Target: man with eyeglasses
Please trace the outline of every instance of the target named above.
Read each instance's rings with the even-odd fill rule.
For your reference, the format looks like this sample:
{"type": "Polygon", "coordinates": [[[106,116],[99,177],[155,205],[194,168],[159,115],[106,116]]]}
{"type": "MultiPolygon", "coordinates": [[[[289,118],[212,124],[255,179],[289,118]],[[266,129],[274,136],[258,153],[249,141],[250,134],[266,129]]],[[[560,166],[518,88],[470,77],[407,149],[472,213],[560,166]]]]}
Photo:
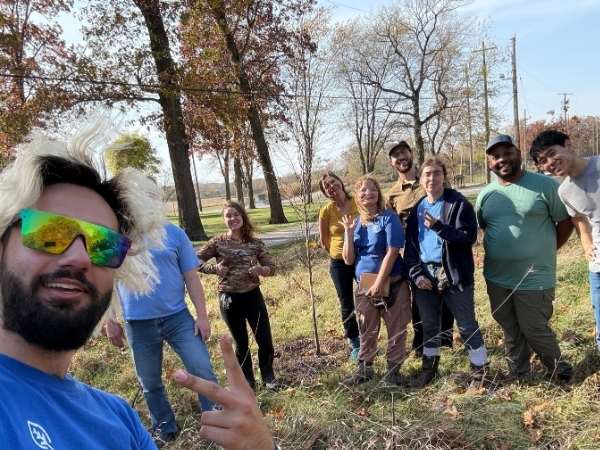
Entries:
{"type": "MultiPolygon", "coordinates": [[[[137,171],[127,170],[111,180],[102,180],[90,162],[92,156],[85,145],[94,136],[86,135],[68,145],[38,137],[19,149],[15,160],[0,176],[0,448],[81,449],[152,449],[157,448],[134,410],[122,399],[79,382],[67,374],[76,351],[85,344],[109,307],[114,284],[117,280],[133,292],[148,293],[157,279],[157,273],[147,246],[159,247],[162,241],[163,211],[155,185],[137,171]]],[[[228,448],[273,448],[270,432],[264,423],[251,389],[243,381],[243,375],[235,360],[230,340],[222,339],[221,345],[229,382],[228,390],[179,370],[174,377],[177,382],[221,405],[223,410],[203,413],[200,435],[228,448]]]]}

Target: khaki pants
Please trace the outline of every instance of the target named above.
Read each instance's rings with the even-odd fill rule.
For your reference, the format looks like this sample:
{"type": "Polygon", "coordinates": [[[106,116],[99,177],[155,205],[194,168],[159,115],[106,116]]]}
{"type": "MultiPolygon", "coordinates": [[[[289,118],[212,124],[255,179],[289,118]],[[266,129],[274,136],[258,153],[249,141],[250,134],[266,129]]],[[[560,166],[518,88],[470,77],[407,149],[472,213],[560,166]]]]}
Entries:
{"type": "Polygon", "coordinates": [[[499,323],[503,330],[505,339],[505,349],[511,371],[518,376],[523,376],[528,374],[530,370],[530,357],[533,350],[540,358],[542,362],[551,373],[560,373],[572,369],[569,364],[561,359],[561,352],[554,332],[550,327],[549,322],[553,313],[554,288],[543,290],[517,290],[511,295],[512,290],[492,283],[486,280],[493,318],[499,323]]]}
{"type": "Polygon", "coordinates": [[[386,356],[388,365],[400,365],[406,358],[406,328],[411,319],[411,311],[410,292],[407,282],[401,280],[391,284],[391,294],[395,299],[393,305],[386,310],[375,307],[369,298],[355,291],[355,311],[358,321],[360,336],[360,352],[357,359],[366,363],[372,363],[377,353],[377,340],[379,335],[381,318],[387,327],[388,338],[386,356]]]}

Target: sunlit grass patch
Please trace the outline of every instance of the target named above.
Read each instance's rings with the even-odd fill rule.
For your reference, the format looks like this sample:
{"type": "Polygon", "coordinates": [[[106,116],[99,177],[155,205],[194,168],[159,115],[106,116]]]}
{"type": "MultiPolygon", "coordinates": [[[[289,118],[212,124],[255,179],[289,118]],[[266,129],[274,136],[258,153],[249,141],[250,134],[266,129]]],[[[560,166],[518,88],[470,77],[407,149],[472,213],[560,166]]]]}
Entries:
{"type": "MultiPolygon", "coordinates": [[[[315,268],[315,287],[321,355],[315,353],[306,270],[299,261],[302,244],[274,249],[278,269],[273,277],[264,280],[262,287],[269,310],[277,355],[274,367],[286,385],[281,391],[271,392],[258,388],[258,399],[281,447],[285,449],[431,449],[478,448],[501,449],[557,448],[600,449],[600,357],[594,348],[594,321],[588,295],[587,270],[578,242],[573,238],[559,254],[558,279],[552,324],[564,355],[575,366],[575,381],[569,386],[560,386],[548,381],[543,368],[536,361],[532,381],[519,383],[508,381],[501,329],[492,318],[480,266],[476,275],[476,312],[490,356],[490,379],[481,385],[469,385],[469,362],[457,335],[455,348],[442,350],[439,377],[427,388],[419,390],[405,387],[385,388],[380,381],[385,369],[384,353],[377,356],[374,366],[379,377],[365,385],[350,389],[338,383],[356,367],[349,361],[347,343],[343,336],[338,302],[329,276],[327,256],[319,255],[315,268]]],[[[137,382],[128,351],[115,350],[101,337],[93,341],[76,358],[73,371],[78,378],[132,400],[136,393],[137,382]]],[[[165,385],[183,432],[170,449],[216,448],[198,439],[198,419],[195,395],[178,387],[165,376],[165,385]]],[[[215,276],[203,276],[202,280],[206,291],[209,314],[215,336],[227,331],[218,311],[215,276]]],[[[419,373],[420,361],[411,355],[401,368],[406,378],[419,373]]],[[[211,339],[209,346],[218,377],[224,381],[223,368],[215,341],[211,339]]],[[[165,350],[165,374],[170,374],[181,363],[170,350],[165,350]]],[[[138,397],[135,406],[148,425],[148,416],[143,399],[138,397]]],[[[385,350],[386,328],[382,325],[379,347],[385,350]]],[[[256,365],[256,346],[252,339],[251,347],[256,365]]],[[[413,333],[409,326],[408,346],[413,333]]],[[[479,246],[478,257],[484,256],[479,246]]]]}

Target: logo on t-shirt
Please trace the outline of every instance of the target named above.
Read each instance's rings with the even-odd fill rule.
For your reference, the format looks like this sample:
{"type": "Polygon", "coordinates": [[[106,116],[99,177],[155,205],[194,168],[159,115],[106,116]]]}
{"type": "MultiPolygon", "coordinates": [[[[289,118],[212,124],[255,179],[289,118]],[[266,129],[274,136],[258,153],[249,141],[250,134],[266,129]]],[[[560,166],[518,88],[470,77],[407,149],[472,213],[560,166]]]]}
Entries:
{"type": "Polygon", "coordinates": [[[382,229],[379,223],[373,223],[369,225],[371,232],[375,234],[379,233],[382,229]]]}
{"type": "Polygon", "coordinates": [[[27,421],[28,426],[31,437],[35,444],[39,447],[46,450],[54,450],[51,444],[51,439],[45,429],[40,425],[30,421],[27,421]]]}

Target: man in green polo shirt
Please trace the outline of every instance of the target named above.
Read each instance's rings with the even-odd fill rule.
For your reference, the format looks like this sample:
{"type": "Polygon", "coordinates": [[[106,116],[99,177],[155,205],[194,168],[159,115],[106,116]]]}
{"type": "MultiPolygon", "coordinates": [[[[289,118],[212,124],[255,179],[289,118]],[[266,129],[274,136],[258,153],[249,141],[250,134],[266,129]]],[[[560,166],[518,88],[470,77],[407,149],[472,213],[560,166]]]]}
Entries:
{"type": "Polygon", "coordinates": [[[566,210],[558,195],[558,184],[551,178],[522,169],[521,153],[508,135],[498,135],[490,141],[486,150],[487,164],[498,178],[480,192],[476,204],[476,212],[479,225],[484,231],[484,273],[493,316],[503,329],[507,356],[512,374],[518,378],[528,377],[530,370],[530,358],[532,350],[537,354],[552,376],[567,383],[572,376],[572,366],[562,359],[556,336],[548,324],[552,315],[556,274],[556,250],[566,242],[572,231],[572,225],[566,210]]]}

